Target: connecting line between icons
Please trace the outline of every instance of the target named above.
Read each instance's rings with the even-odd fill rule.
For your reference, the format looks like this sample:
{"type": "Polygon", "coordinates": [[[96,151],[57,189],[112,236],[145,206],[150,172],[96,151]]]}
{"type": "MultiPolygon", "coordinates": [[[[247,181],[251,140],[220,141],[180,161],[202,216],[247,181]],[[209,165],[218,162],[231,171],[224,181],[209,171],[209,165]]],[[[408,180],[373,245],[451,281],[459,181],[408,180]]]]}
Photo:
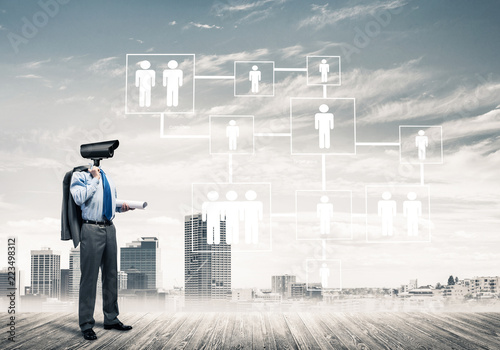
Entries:
{"type": "Polygon", "coordinates": [[[307,72],[307,68],[274,68],[275,73],[276,72],[278,71],[287,72],[307,72]]]}
{"type": "Polygon", "coordinates": [[[322,259],[325,260],[326,260],[326,240],[324,239],[322,239],[322,259]]]}
{"type": "Polygon", "coordinates": [[[391,142],[356,142],[355,146],[390,146],[399,147],[400,145],[399,141],[395,143],[391,142]]]}
{"type": "Polygon", "coordinates": [[[323,153],[322,158],[322,190],[325,191],[326,191],[326,157],[323,153]]]}
{"type": "Polygon", "coordinates": [[[195,76],[194,79],[205,80],[234,80],[235,78],[235,76],[195,76]]]}
{"type": "Polygon", "coordinates": [[[421,184],[423,187],[424,183],[424,163],[420,163],[420,174],[421,184]]]}
{"type": "Polygon", "coordinates": [[[231,183],[233,182],[233,161],[232,154],[229,154],[228,161],[228,169],[229,173],[228,178],[228,182],[231,183]]]}
{"type": "Polygon", "coordinates": [[[161,113],[160,122],[160,138],[171,139],[208,139],[211,137],[208,135],[165,135],[164,132],[164,113],[161,113]]]}

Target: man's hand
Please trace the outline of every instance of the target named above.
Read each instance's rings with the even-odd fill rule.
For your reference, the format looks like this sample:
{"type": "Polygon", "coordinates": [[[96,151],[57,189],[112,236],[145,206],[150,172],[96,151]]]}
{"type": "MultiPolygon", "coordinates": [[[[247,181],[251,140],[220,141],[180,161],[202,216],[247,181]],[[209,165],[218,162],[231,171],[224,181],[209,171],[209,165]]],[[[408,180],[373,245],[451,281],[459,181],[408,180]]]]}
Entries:
{"type": "Polygon", "coordinates": [[[93,166],[89,171],[93,178],[95,178],[100,179],[101,175],[100,174],[100,169],[97,167],[93,166]]]}
{"type": "Polygon", "coordinates": [[[123,203],[122,208],[121,206],[121,211],[122,213],[126,212],[130,210],[135,210],[135,208],[130,208],[128,204],[127,203],[123,203]]]}

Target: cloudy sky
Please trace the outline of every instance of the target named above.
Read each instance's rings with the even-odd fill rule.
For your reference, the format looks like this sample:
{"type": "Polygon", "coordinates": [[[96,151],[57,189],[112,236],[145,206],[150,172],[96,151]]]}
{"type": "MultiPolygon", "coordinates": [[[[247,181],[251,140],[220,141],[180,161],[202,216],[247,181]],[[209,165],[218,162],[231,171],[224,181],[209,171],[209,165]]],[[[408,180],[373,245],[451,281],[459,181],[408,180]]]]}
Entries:
{"type": "MultiPolygon", "coordinates": [[[[273,61],[276,68],[306,69],[306,56],[341,56],[342,85],[327,87],[327,98],[356,98],[356,142],[399,143],[399,126],[412,125],[442,126],[442,139],[431,137],[434,146],[443,142],[443,164],[425,165],[425,183],[430,189],[430,220],[420,223],[431,235],[430,242],[366,242],[367,223],[377,223],[377,216],[366,208],[366,186],[384,186],[399,189],[420,184],[420,166],[413,160],[400,165],[399,147],[358,145],[355,155],[326,155],[326,190],[352,192],[352,227],[343,212],[340,230],[353,229],[349,240],[328,240],[323,252],[320,240],[297,240],[308,232],[296,233],[296,222],[308,221],[312,212],[300,211],[295,220],[295,191],[322,191],[322,155],[291,155],[291,137],[255,137],[254,154],[233,155],[233,182],[271,184],[272,236],[268,252],[238,252],[233,255],[233,287],[270,287],[272,274],[296,274],[299,280],[306,281],[307,259],[340,260],[343,287],[396,286],[418,277],[420,284],[444,283],[450,274],[461,277],[499,274],[500,259],[499,168],[500,162],[500,83],[498,2],[384,0],[378,1],[227,0],[207,1],[59,1],[23,2],[0,0],[0,66],[2,73],[0,127],[0,266],[6,266],[7,236],[17,236],[20,268],[29,273],[30,250],[48,246],[62,253],[62,266],[67,268],[70,243],[60,241],[61,180],[68,168],[87,163],[79,156],[79,144],[118,138],[121,144],[113,159],[101,163],[118,187],[119,198],[149,201],[147,210],[117,215],[118,246],[142,236],[157,236],[160,241],[165,288],[183,284],[184,216],[189,212],[192,184],[228,181],[228,155],[210,155],[209,138],[188,139],[159,137],[183,134],[209,136],[209,115],[252,115],[256,133],[290,133],[290,98],[323,98],[322,86],[307,86],[307,72],[275,72],[274,97],[234,97],[234,80],[195,80],[195,113],[165,115],[162,131],[160,114],[125,115],[126,54],[195,54],[196,76],[234,76],[234,61],[273,61]]],[[[303,117],[292,140],[301,143],[312,133],[303,117]]]]}

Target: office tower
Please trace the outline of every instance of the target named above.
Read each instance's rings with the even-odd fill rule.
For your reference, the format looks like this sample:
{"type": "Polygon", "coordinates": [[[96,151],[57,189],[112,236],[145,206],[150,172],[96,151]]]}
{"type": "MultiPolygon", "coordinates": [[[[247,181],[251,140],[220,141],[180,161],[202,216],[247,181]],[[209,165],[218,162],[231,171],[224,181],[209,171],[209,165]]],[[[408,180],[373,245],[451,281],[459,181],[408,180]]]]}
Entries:
{"type": "Polygon", "coordinates": [[[272,276],[272,292],[275,293],[279,293],[284,299],[292,297],[291,296],[291,284],[296,282],[296,276],[290,275],[283,275],[279,276],[272,276]]]}
{"type": "Polygon", "coordinates": [[[60,255],[48,248],[43,248],[40,250],[31,250],[31,282],[32,294],[44,295],[50,298],[60,298],[61,285],[60,284],[61,277],[60,260],[60,255]]]}
{"type": "Polygon", "coordinates": [[[227,300],[231,298],[231,246],[225,243],[225,222],[221,222],[220,244],[207,244],[207,233],[206,222],[203,222],[201,214],[192,215],[185,216],[185,299],[187,303],[198,301],[227,300]]]}
{"type": "Polygon", "coordinates": [[[127,282],[126,289],[147,289],[148,283],[148,279],[146,274],[142,272],[137,269],[128,269],[126,273],[127,275],[127,282]]]}
{"type": "Polygon", "coordinates": [[[118,289],[120,290],[127,289],[128,276],[126,272],[122,271],[119,271],[118,274],[118,289]]]}
{"type": "Polygon", "coordinates": [[[0,270],[0,298],[6,298],[10,291],[9,288],[14,288],[17,286],[12,286],[9,282],[9,276],[8,269],[4,268],[0,270]]]}
{"type": "Polygon", "coordinates": [[[80,265],[80,251],[79,246],[76,248],[71,248],[69,256],[69,268],[70,272],[69,277],[69,292],[68,299],[71,301],[78,301],[79,295],[79,287],[81,274],[80,265]]]}
{"type": "MultiPolygon", "coordinates": [[[[139,289],[156,289],[160,287],[160,277],[161,273],[160,266],[160,256],[159,243],[157,237],[142,237],[141,240],[131,242],[126,244],[126,247],[120,248],[121,253],[120,266],[120,270],[129,273],[129,270],[137,270],[140,272],[145,274],[147,281],[144,288],[139,289]]],[[[130,274],[128,277],[130,281],[130,274]]]]}
{"type": "Polygon", "coordinates": [[[61,269],[61,298],[60,296],[61,301],[65,301],[69,300],[70,273],[70,269],[61,269]]]}

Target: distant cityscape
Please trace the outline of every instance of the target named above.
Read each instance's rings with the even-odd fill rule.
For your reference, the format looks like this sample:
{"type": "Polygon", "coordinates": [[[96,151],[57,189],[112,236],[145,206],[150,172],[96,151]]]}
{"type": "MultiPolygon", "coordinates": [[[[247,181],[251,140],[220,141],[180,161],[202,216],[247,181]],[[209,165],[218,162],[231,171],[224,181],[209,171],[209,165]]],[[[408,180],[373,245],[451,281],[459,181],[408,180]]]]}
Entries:
{"type": "MultiPolygon", "coordinates": [[[[118,274],[119,302],[122,311],[236,310],[241,311],[261,310],[268,311],[327,309],[342,311],[361,311],[430,309],[435,310],[457,307],[463,310],[464,303],[472,308],[500,306],[499,276],[487,276],[460,279],[451,275],[445,284],[419,286],[416,278],[396,288],[346,288],[335,290],[324,288],[321,282],[299,282],[296,276],[287,274],[271,276],[271,289],[231,288],[231,245],[225,243],[225,223],[221,221],[221,244],[208,244],[206,223],[200,214],[186,216],[184,233],[185,251],[184,267],[185,271],[184,288],[179,287],[166,291],[160,288],[162,284],[161,257],[158,237],[143,237],[120,248],[120,270],[118,274]]],[[[49,248],[31,251],[31,285],[24,288],[24,295],[20,295],[20,271],[16,277],[18,284],[17,293],[20,298],[20,311],[69,312],[77,310],[80,276],[80,248],[71,248],[69,256],[69,269],[61,269],[60,255],[49,248]]],[[[8,271],[0,268],[0,305],[8,305],[7,295],[10,291],[8,283],[8,271]]],[[[99,304],[102,293],[99,274],[97,297],[99,304]]]]}

